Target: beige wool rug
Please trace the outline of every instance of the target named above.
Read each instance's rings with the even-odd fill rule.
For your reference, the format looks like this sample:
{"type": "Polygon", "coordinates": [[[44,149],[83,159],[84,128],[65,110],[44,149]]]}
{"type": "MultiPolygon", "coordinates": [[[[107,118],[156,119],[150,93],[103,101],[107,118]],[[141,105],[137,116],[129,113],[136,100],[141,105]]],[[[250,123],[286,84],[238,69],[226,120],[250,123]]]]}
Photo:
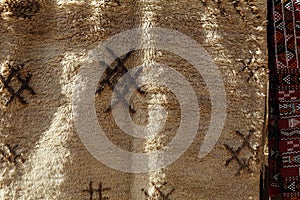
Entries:
{"type": "Polygon", "coordinates": [[[267,81],[266,48],[266,2],[256,0],[161,0],[40,0],[0,0],[0,200],[18,199],[101,200],[153,200],[258,200],[263,157],[267,81]],[[155,154],[147,160],[139,162],[127,156],[127,152],[137,153],[128,155],[147,155],[167,148],[181,127],[185,130],[178,140],[186,145],[195,128],[195,135],[186,149],[176,146],[171,151],[183,153],[165,166],[160,164],[166,157],[155,154]],[[149,83],[134,91],[128,102],[120,97],[126,96],[127,89],[125,83],[118,90],[121,95],[113,100],[113,106],[109,106],[117,83],[127,70],[133,70],[130,87],[141,81],[149,83]],[[131,132],[140,133],[138,128],[124,125],[128,132],[122,130],[116,119],[121,108],[130,106],[129,114],[123,117],[144,128],[150,137],[143,138],[133,137],[131,132]],[[98,132],[92,132],[92,114],[110,142],[111,147],[117,147],[126,153],[117,156],[110,154],[110,147],[103,149],[108,144],[98,140],[98,132]],[[173,90],[156,84],[158,78],[171,77],[171,82],[183,99],[179,100],[173,90]],[[107,47],[105,51],[112,63],[107,63],[101,54],[104,41],[121,42],[114,48],[107,47]],[[176,70],[194,91],[190,93],[180,79],[161,66],[157,68],[157,63],[176,70]],[[79,103],[86,109],[85,99],[93,99],[95,112],[77,112],[79,103]],[[137,43],[139,49],[121,53],[121,49],[137,39],[129,36],[141,36],[142,40],[137,43]],[[108,67],[94,83],[99,72],[87,73],[87,66],[108,67]],[[128,35],[124,40],[111,37],[135,29],[139,34],[128,35]],[[209,127],[219,125],[220,131],[207,136],[209,127]],[[156,40],[151,30],[168,30],[159,34],[161,41],[156,40]],[[202,71],[197,70],[191,61],[199,58],[202,71]],[[210,78],[217,76],[219,72],[223,86],[210,78]],[[196,42],[201,50],[195,50],[189,41],[196,42]],[[174,45],[173,51],[167,48],[168,41],[174,45]],[[96,89],[89,95],[84,95],[89,88],[96,89]],[[199,109],[200,117],[196,116],[195,102],[199,109]],[[190,113],[185,121],[181,119],[184,113],[190,113]],[[225,112],[220,108],[214,105],[226,105],[225,112]],[[122,164],[122,160],[127,160],[129,166],[122,164]],[[135,166],[149,167],[149,171],[135,166]],[[219,124],[224,117],[224,126],[219,124]],[[201,157],[198,152],[204,148],[201,157]],[[107,163],[99,158],[108,159],[107,163]],[[222,87],[226,95],[224,99],[222,87]],[[178,37],[171,34],[179,33],[178,37]],[[210,116],[216,116],[213,121],[210,116]],[[176,54],[182,50],[183,54],[176,54]]]}

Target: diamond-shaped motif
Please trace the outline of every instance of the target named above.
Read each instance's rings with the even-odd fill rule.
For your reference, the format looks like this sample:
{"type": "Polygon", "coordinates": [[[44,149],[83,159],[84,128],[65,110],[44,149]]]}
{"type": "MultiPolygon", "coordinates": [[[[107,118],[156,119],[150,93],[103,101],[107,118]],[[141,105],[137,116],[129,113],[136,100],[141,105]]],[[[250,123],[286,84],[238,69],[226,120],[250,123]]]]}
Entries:
{"type": "Polygon", "coordinates": [[[290,23],[286,23],[285,26],[287,30],[286,31],[290,33],[293,33],[294,31],[294,23],[292,22],[288,22],[290,23]]]}
{"type": "Polygon", "coordinates": [[[277,65],[279,69],[286,68],[288,67],[281,62],[279,61],[278,60],[277,65]]]}
{"type": "Polygon", "coordinates": [[[288,75],[284,77],[283,80],[286,84],[290,84],[291,82],[290,75],[288,75]]]}
{"type": "Polygon", "coordinates": [[[288,189],[292,190],[293,191],[297,190],[296,189],[295,186],[295,182],[292,182],[289,186],[288,184],[288,189]]]}
{"type": "Polygon", "coordinates": [[[284,22],[282,22],[277,25],[277,29],[282,30],[283,31],[285,27],[284,22]]]}
{"type": "Polygon", "coordinates": [[[282,16],[279,12],[275,11],[274,14],[274,18],[275,22],[277,22],[281,20],[282,20],[282,16]]]}
{"type": "Polygon", "coordinates": [[[276,34],[276,38],[277,44],[279,41],[283,41],[284,37],[284,36],[281,32],[277,31],[276,34]]]}
{"type": "Polygon", "coordinates": [[[293,3],[292,2],[288,2],[287,5],[286,3],[284,7],[287,9],[291,11],[293,10],[293,3]]]}
{"type": "Polygon", "coordinates": [[[286,55],[287,53],[287,58],[289,62],[294,56],[295,55],[291,52],[287,51],[286,55]]]}
{"type": "Polygon", "coordinates": [[[286,37],[286,41],[289,41],[292,37],[293,39],[293,35],[289,34],[287,34],[286,37]]]}
{"type": "Polygon", "coordinates": [[[9,64],[7,64],[9,71],[9,73],[7,77],[3,76],[5,75],[0,74],[0,89],[6,89],[6,90],[9,94],[8,100],[7,101],[5,105],[6,106],[11,103],[12,103],[14,99],[18,99],[21,103],[26,104],[28,103],[24,98],[21,93],[25,90],[29,91],[32,95],[35,95],[36,93],[30,86],[29,84],[32,76],[31,74],[28,74],[25,78],[21,77],[20,70],[24,69],[24,64],[13,67],[9,64]],[[16,89],[11,85],[13,81],[17,81],[21,85],[16,89]]]}

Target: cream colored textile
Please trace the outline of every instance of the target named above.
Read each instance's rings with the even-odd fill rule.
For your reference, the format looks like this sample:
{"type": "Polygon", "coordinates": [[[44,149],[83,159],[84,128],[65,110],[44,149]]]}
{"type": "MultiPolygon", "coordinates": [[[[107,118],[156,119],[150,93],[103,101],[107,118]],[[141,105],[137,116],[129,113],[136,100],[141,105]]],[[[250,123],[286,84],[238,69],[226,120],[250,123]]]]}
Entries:
{"type": "MultiPolygon", "coordinates": [[[[1,65],[0,98],[0,199],[49,199],[70,200],[93,199],[132,200],[154,199],[195,200],[236,200],[259,199],[259,178],[262,158],[264,118],[266,87],[266,5],[264,1],[196,0],[140,0],[136,1],[126,0],[115,1],[69,0],[38,1],[34,0],[0,0],[1,5],[0,32],[0,61],[1,65]],[[227,98],[227,117],[221,136],[211,152],[206,157],[199,159],[198,154],[206,132],[210,123],[211,103],[208,89],[203,78],[187,60],[167,51],[153,49],[135,50],[123,64],[129,69],[142,64],[149,65],[154,61],[175,68],[189,81],[197,96],[201,114],[198,132],[189,149],[177,160],[167,167],[150,173],[127,173],[110,168],[92,156],[78,136],[72,115],[72,93],[75,79],[79,71],[90,62],[88,52],[100,46],[103,41],[118,33],[134,28],[141,28],[147,37],[151,37],[146,30],[152,27],[160,27],[178,31],[198,42],[210,55],[220,71],[223,79],[227,98]]],[[[175,135],[179,125],[181,113],[179,103],[173,93],[167,89],[149,85],[141,88],[147,93],[135,92],[130,102],[135,111],[131,116],[134,122],[144,126],[152,120],[155,124],[159,122],[163,114],[161,110],[164,106],[168,112],[168,118],[162,132],[157,137],[150,139],[137,139],[129,136],[118,128],[110,112],[104,112],[110,102],[111,89],[106,85],[103,91],[95,96],[98,121],[110,140],[124,150],[136,152],[149,152],[159,149],[168,144],[175,135]]]]}

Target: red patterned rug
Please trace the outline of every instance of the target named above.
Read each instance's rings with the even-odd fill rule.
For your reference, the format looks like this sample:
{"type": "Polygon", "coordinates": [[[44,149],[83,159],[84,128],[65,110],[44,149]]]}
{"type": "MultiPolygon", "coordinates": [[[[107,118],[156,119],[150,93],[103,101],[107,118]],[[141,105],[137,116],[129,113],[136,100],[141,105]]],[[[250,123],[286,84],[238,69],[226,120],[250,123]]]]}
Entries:
{"type": "Polygon", "coordinates": [[[269,195],[272,197],[281,197],[285,200],[300,200],[300,80],[299,57],[300,52],[298,49],[300,46],[300,0],[269,0],[268,29],[268,39],[270,79],[269,102],[269,168],[270,172],[269,195]]]}

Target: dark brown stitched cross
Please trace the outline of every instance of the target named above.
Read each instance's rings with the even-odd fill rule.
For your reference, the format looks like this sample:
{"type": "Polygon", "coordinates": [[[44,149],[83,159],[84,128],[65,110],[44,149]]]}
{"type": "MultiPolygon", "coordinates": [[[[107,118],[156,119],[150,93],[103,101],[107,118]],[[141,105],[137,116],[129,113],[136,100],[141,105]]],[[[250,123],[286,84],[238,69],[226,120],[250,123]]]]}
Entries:
{"type": "Polygon", "coordinates": [[[243,65],[243,68],[239,71],[242,72],[249,72],[249,77],[248,75],[247,81],[248,83],[251,79],[255,79],[253,80],[257,81],[257,77],[254,75],[262,68],[264,67],[262,66],[255,66],[255,68],[251,68],[252,63],[252,59],[248,59],[248,60],[246,63],[245,60],[240,60],[239,63],[240,61],[243,65]]]}
{"type": "Polygon", "coordinates": [[[8,145],[4,145],[3,148],[0,148],[0,161],[3,162],[8,162],[8,163],[17,165],[19,163],[23,163],[24,161],[24,160],[21,155],[21,153],[17,153],[17,151],[16,151],[19,145],[18,144],[13,146],[8,145]]]}
{"type": "Polygon", "coordinates": [[[121,5],[120,0],[105,0],[105,2],[112,2],[117,3],[118,7],[119,6],[121,5]]]}
{"type": "Polygon", "coordinates": [[[89,189],[87,190],[83,190],[83,192],[88,192],[90,196],[90,200],[93,200],[94,193],[98,192],[98,196],[99,198],[97,199],[102,200],[106,200],[110,199],[108,197],[104,197],[103,194],[104,191],[108,191],[112,189],[110,188],[103,188],[102,184],[100,181],[98,188],[99,189],[93,189],[93,184],[91,180],[89,184],[89,189]]]}
{"type": "MultiPolygon", "coordinates": [[[[175,191],[174,187],[170,192],[166,193],[164,193],[161,189],[161,187],[165,186],[167,184],[166,182],[161,185],[163,186],[157,187],[155,183],[152,182],[152,186],[153,184],[155,191],[160,195],[158,196],[162,199],[160,200],[171,200],[169,196],[175,191]]],[[[151,197],[148,192],[149,191],[147,191],[144,189],[142,189],[142,191],[147,198],[150,198],[151,197]]]]}
{"type": "Polygon", "coordinates": [[[10,95],[9,99],[8,100],[5,104],[5,106],[6,106],[11,103],[16,97],[22,104],[26,104],[28,103],[24,98],[21,94],[24,90],[28,90],[32,95],[35,95],[36,93],[29,85],[32,75],[30,74],[25,77],[25,79],[22,78],[19,73],[22,68],[23,70],[24,66],[23,64],[19,65],[16,67],[11,67],[11,65],[9,63],[8,66],[10,71],[7,78],[4,78],[0,73],[0,80],[2,84],[2,87],[8,91],[10,95]],[[14,89],[10,84],[12,82],[13,78],[17,79],[20,84],[21,82],[21,84],[20,88],[16,91],[14,89]]]}
{"type": "Polygon", "coordinates": [[[218,0],[214,0],[215,3],[217,3],[217,6],[220,11],[221,15],[226,16],[224,17],[228,18],[227,15],[227,13],[223,5],[222,6],[222,1],[218,0]]]}
{"type": "Polygon", "coordinates": [[[225,166],[227,166],[234,160],[239,164],[239,168],[237,173],[235,174],[238,175],[239,175],[243,169],[247,169],[251,174],[252,172],[252,170],[250,168],[250,163],[249,163],[251,158],[247,159],[243,159],[239,158],[239,155],[241,151],[245,148],[246,148],[250,149],[253,154],[255,154],[255,149],[253,149],[249,142],[252,134],[256,131],[254,130],[250,130],[248,134],[249,135],[244,136],[240,131],[236,131],[235,133],[242,138],[243,142],[241,146],[236,150],[235,150],[227,145],[228,144],[224,144],[225,148],[231,153],[231,158],[230,158],[226,161],[225,166]]]}
{"type": "Polygon", "coordinates": [[[110,112],[112,108],[112,107],[116,106],[119,102],[122,102],[124,106],[129,107],[130,112],[134,114],[135,110],[125,99],[124,96],[127,94],[130,87],[132,85],[136,88],[139,93],[144,94],[145,92],[140,89],[137,85],[136,81],[135,80],[137,76],[142,72],[141,68],[138,70],[132,75],[128,74],[129,82],[122,90],[121,92],[117,89],[115,89],[115,87],[118,77],[115,76],[117,75],[121,75],[121,76],[127,73],[128,69],[125,67],[124,62],[129,58],[133,51],[129,51],[124,57],[120,58],[117,56],[115,54],[111,49],[107,47],[108,52],[111,54],[117,63],[116,65],[111,68],[108,64],[103,61],[99,61],[101,62],[99,63],[105,67],[103,78],[99,83],[99,85],[97,89],[96,94],[100,94],[104,89],[105,85],[108,85],[116,94],[116,98],[109,107],[106,108],[104,112],[110,112]]]}

